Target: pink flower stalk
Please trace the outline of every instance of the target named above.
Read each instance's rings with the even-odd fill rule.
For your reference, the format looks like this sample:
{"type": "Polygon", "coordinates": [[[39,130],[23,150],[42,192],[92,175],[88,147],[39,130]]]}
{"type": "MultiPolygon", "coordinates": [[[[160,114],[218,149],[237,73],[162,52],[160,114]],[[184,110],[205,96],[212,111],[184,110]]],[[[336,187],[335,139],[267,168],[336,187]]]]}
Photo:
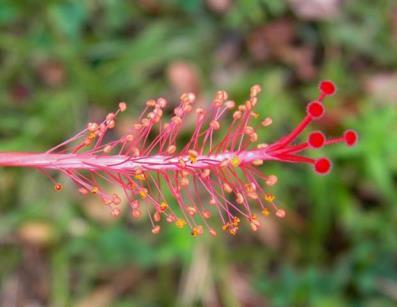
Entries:
{"type": "Polygon", "coordinates": [[[254,110],[261,89],[258,84],[251,87],[249,100],[237,107],[234,101],[228,99],[226,91],[218,91],[207,109],[195,108],[195,128],[189,141],[178,150],[176,139],[186,116],[193,111],[194,93],[187,93],[182,95],[170,121],[165,123],[162,119],[167,102],[164,98],[146,101],[146,107],[138,120],[125,135],[112,141],[105,141],[106,133],[115,127],[117,115],[128,108],[124,102],[119,103],[117,112],[108,114],[102,123],[89,123],[85,129],[69,139],[44,153],[0,153],[0,167],[33,167],[47,175],[53,183],[56,191],[62,190],[62,186],[47,173],[51,170],[56,170],[68,176],[75,184],[81,194],[86,195],[90,193],[98,195],[116,218],[120,213],[121,195],[108,193],[101,186],[101,182],[115,183],[121,187],[125,198],[129,202],[132,218],[139,218],[146,209],[152,225],[152,233],[160,233],[160,221],[164,219],[180,228],[189,227],[193,236],[201,235],[206,228],[211,235],[216,235],[216,231],[207,221],[214,214],[219,216],[223,230],[235,235],[238,231],[241,218],[247,221],[254,232],[260,225],[255,213],[258,207],[266,217],[273,211],[278,218],[284,218],[287,213],[276,205],[275,197],[268,189],[277,183],[277,176],[263,174],[257,167],[268,161],[311,164],[317,174],[327,174],[331,168],[331,161],[326,158],[313,159],[300,154],[307,149],[316,149],[332,144],[343,142],[348,146],[356,145],[358,135],[352,130],[347,130],[341,137],[329,139],[320,131],[311,132],[305,142],[295,143],[297,139],[312,121],[320,119],[325,113],[323,99],[335,92],[334,83],[324,80],[320,85],[320,94],[318,99],[307,104],[306,116],[291,133],[270,144],[257,144],[258,139],[257,130],[260,125],[267,127],[273,122],[269,116],[255,126],[249,126],[250,120],[259,116],[254,110]],[[216,142],[215,137],[220,134],[220,118],[232,111],[232,119],[220,141],[216,142]],[[174,199],[171,206],[163,193],[165,188],[169,189],[174,199]]]}

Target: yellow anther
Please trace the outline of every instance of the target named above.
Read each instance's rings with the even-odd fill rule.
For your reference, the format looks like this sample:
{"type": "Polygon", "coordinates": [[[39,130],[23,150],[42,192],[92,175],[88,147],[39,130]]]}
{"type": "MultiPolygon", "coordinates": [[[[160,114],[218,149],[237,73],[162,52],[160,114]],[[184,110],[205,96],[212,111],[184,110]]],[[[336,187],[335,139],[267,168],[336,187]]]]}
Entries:
{"type": "Polygon", "coordinates": [[[99,189],[97,186],[93,186],[91,190],[91,193],[95,194],[98,193],[99,189]]]}
{"type": "Polygon", "coordinates": [[[247,183],[246,185],[245,183],[245,188],[247,192],[252,193],[250,192],[254,192],[256,191],[256,187],[254,183],[247,183]]]}
{"type": "Polygon", "coordinates": [[[257,224],[259,226],[260,224],[258,220],[257,221],[257,217],[254,213],[252,216],[248,217],[248,220],[253,223],[257,224]]]}
{"type": "Polygon", "coordinates": [[[198,154],[197,151],[193,150],[189,150],[188,153],[190,162],[192,163],[196,163],[197,161],[198,154]]]}
{"type": "Polygon", "coordinates": [[[269,216],[270,212],[268,208],[264,208],[262,211],[262,214],[265,216],[269,216]]]}
{"type": "Polygon", "coordinates": [[[264,199],[268,202],[272,203],[275,199],[275,195],[268,193],[267,192],[264,196],[264,199]]]}
{"type": "Polygon", "coordinates": [[[186,224],[186,223],[184,219],[180,219],[180,218],[176,220],[175,223],[176,227],[182,229],[186,224]]]}
{"type": "Polygon", "coordinates": [[[142,181],[146,180],[145,179],[145,175],[143,174],[138,174],[140,175],[135,175],[135,179],[142,181]]]}
{"type": "Polygon", "coordinates": [[[225,231],[228,229],[230,229],[228,228],[232,225],[229,223],[227,223],[222,226],[222,230],[225,231]]]}
{"type": "Polygon", "coordinates": [[[136,182],[130,181],[127,185],[130,190],[134,190],[135,189],[137,185],[134,183],[136,182]]]}
{"type": "Polygon", "coordinates": [[[166,211],[164,210],[168,209],[169,206],[168,205],[166,202],[161,202],[160,205],[160,210],[162,211],[166,211]]]}
{"type": "Polygon", "coordinates": [[[255,159],[257,160],[252,161],[252,164],[256,166],[259,166],[263,164],[263,160],[259,159],[255,159]]]}
{"type": "Polygon", "coordinates": [[[200,225],[193,227],[192,232],[191,231],[192,236],[197,236],[202,234],[203,233],[203,229],[201,225],[200,225]]]}
{"type": "Polygon", "coordinates": [[[233,227],[229,229],[229,233],[234,236],[238,233],[236,232],[240,229],[237,227],[233,227]]]}
{"type": "Polygon", "coordinates": [[[96,137],[96,133],[92,132],[90,132],[88,136],[89,141],[90,140],[94,140],[96,137]]]}
{"type": "Polygon", "coordinates": [[[147,189],[144,188],[140,190],[139,194],[142,199],[145,199],[147,196],[147,189]]]}
{"type": "Polygon", "coordinates": [[[239,166],[241,162],[239,158],[236,156],[235,156],[231,158],[231,161],[230,161],[233,167],[237,167],[239,166]]]}
{"type": "Polygon", "coordinates": [[[145,174],[143,173],[141,169],[139,169],[135,171],[135,179],[142,181],[144,181],[146,178],[145,174]]]}
{"type": "Polygon", "coordinates": [[[235,226],[235,227],[239,225],[240,221],[241,220],[237,217],[234,217],[232,221],[233,226],[235,226]]]}

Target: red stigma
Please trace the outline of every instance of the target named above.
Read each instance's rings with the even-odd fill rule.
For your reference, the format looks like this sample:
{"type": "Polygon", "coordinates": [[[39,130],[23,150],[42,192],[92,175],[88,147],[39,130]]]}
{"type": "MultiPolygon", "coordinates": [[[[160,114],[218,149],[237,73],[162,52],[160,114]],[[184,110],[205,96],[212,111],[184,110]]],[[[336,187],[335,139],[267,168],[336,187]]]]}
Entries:
{"type": "Polygon", "coordinates": [[[330,170],[332,165],[329,159],[325,158],[321,158],[317,160],[316,160],[314,165],[315,169],[315,170],[318,174],[322,174],[323,175],[328,174],[330,170]]]}
{"type": "Polygon", "coordinates": [[[358,134],[353,130],[346,130],[343,136],[346,144],[350,147],[355,146],[358,140],[358,134]]]}
{"type": "Polygon", "coordinates": [[[333,95],[335,93],[336,89],[335,85],[334,84],[332,81],[322,81],[320,84],[320,88],[321,92],[325,95],[333,95]]]}
{"type": "Polygon", "coordinates": [[[324,114],[324,108],[321,102],[317,101],[312,101],[314,102],[310,102],[307,107],[307,111],[308,115],[312,117],[313,119],[317,119],[321,118],[324,114]]]}
{"type": "Polygon", "coordinates": [[[326,140],[325,136],[322,132],[316,131],[317,132],[312,132],[309,136],[308,141],[309,145],[313,148],[320,148],[324,145],[326,140]]]}

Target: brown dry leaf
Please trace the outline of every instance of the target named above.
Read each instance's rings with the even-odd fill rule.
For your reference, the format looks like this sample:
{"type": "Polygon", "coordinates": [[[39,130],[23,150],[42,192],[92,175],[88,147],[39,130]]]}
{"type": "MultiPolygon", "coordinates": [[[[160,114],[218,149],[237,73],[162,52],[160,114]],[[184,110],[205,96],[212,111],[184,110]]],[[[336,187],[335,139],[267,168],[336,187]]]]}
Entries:
{"type": "Polygon", "coordinates": [[[212,294],[209,287],[209,286],[213,281],[210,274],[211,270],[210,268],[209,253],[208,246],[202,243],[198,243],[195,247],[193,251],[193,258],[188,269],[184,273],[181,279],[179,295],[178,301],[181,306],[189,306],[193,304],[197,301],[206,298],[208,301],[212,294]]]}
{"type": "Polygon", "coordinates": [[[278,57],[279,53],[286,48],[291,45],[293,40],[295,37],[295,33],[294,26],[292,22],[286,19],[281,19],[276,21],[272,22],[253,31],[248,37],[248,46],[249,50],[254,58],[259,61],[263,61],[267,59],[271,56],[278,57]]]}
{"type": "Polygon", "coordinates": [[[334,18],[339,15],[342,3],[342,0],[289,0],[289,3],[293,12],[299,17],[306,20],[329,20],[334,18]]]}
{"type": "Polygon", "coordinates": [[[138,0],[139,5],[144,9],[149,12],[152,13],[158,13],[161,9],[161,5],[159,0],[138,0]]]}
{"type": "Polygon", "coordinates": [[[219,13],[226,13],[231,7],[233,3],[232,0],[206,0],[206,3],[209,9],[214,12],[219,13]]]}
{"type": "Polygon", "coordinates": [[[17,231],[18,236],[23,242],[40,247],[45,247],[52,243],[55,239],[55,235],[53,227],[47,223],[41,222],[27,222],[22,224],[17,231]]]}
{"type": "Polygon", "coordinates": [[[278,250],[280,247],[281,241],[281,237],[280,226],[279,222],[271,218],[262,217],[258,217],[259,220],[261,225],[256,233],[264,245],[274,250],[278,250]]]}
{"type": "Polygon", "coordinates": [[[264,61],[271,58],[276,59],[294,68],[299,77],[304,80],[309,80],[315,78],[317,73],[317,70],[314,65],[313,60],[315,55],[314,50],[311,46],[303,45],[296,45],[297,37],[295,29],[295,24],[291,21],[287,19],[280,19],[257,29],[248,36],[248,48],[254,58],[258,61],[264,61]]]}
{"type": "Polygon", "coordinates": [[[385,105],[392,105],[397,103],[397,73],[390,73],[386,72],[384,73],[379,73],[375,75],[372,75],[364,81],[364,87],[368,94],[378,101],[385,105]]]}
{"type": "Polygon", "coordinates": [[[377,289],[387,297],[396,302],[397,302],[397,283],[395,280],[384,278],[377,278],[375,282],[375,285],[377,289]]]}
{"type": "Polygon", "coordinates": [[[115,298],[115,294],[112,286],[111,285],[107,285],[105,286],[99,287],[96,289],[86,297],[76,304],[77,307],[89,307],[93,306],[100,307],[106,307],[111,305],[115,298]]]}
{"type": "Polygon", "coordinates": [[[37,68],[37,72],[39,76],[39,77],[47,86],[52,87],[56,87],[61,85],[65,82],[66,76],[64,67],[61,63],[54,61],[46,61],[41,63],[40,63],[37,68]]]}
{"type": "Polygon", "coordinates": [[[265,301],[265,299],[256,293],[253,288],[250,282],[250,276],[246,273],[236,269],[233,267],[230,273],[230,277],[231,281],[230,280],[231,291],[236,297],[241,306],[251,307],[262,306],[269,306],[269,303],[265,301]]]}
{"type": "Polygon", "coordinates": [[[109,275],[113,277],[109,279],[107,283],[94,289],[91,293],[76,303],[74,306],[79,307],[106,307],[111,305],[117,298],[121,294],[129,289],[133,287],[140,276],[139,272],[134,268],[126,268],[121,271],[117,272],[113,272],[109,275]]]}

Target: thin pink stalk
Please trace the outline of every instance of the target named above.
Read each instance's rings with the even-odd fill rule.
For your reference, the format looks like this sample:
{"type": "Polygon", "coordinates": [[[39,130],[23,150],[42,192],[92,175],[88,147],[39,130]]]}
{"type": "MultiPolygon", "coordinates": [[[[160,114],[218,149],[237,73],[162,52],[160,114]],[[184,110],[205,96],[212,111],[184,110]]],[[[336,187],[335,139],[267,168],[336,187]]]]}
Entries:
{"type": "MultiPolygon", "coordinates": [[[[168,123],[162,119],[167,102],[164,98],[147,101],[145,110],[127,133],[114,141],[104,142],[106,133],[115,127],[118,114],[128,108],[124,102],[120,103],[117,112],[108,114],[102,123],[89,123],[86,129],[44,153],[28,153],[14,152],[0,153],[0,167],[29,167],[37,169],[49,177],[57,191],[62,190],[62,185],[56,182],[48,172],[52,170],[59,171],[72,179],[81,194],[97,194],[116,217],[120,214],[121,197],[117,194],[109,194],[102,186],[104,182],[120,185],[126,199],[130,205],[132,218],[140,218],[143,204],[149,214],[153,234],[159,233],[162,218],[182,229],[186,224],[194,236],[202,234],[205,228],[214,236],[217,231],[206,221],[214,214],[218,215],[223,224],[222,229],[233,235],[239,230],[240,217],[247,220],[252,230],[256,231],[260,225],[252,205],[256,202],[266,217],[273,209],[276,216],[283,218],[286,213],[275,204],[275,197],[269,190],[277,181],[276,175],[266,175],[258,170],[259,166],[268,161],[311,164],[318,174],[327,174],[331,168],[331,162],[326,158],[314,159],[300,154],[304,151],[342,142],[352,147],[357,141],[357,133],[348,129],[342,137],[327,139],[323,133],[318,131],[312,132],[304,143],[294,144],[296,140],[313,121],[321,118],[325,112],[322,99],[335,93],[335,87],[331,81],[322,81],[320,85],[320,97],[307,105],[307,116],[289,134],[270,144],[258,144],[257,126],[250,126],[249,122],[259,116],[254,110],[261,89],[257,84],[251,88],[249,100],[235,109],[235,102],[228,99],[225,91],[218,91],[208,109],[196,108],[196,124],[190,140],[178,152],[176,140],[186,116],[193,111],[194,93],[183,94],[179,105],[174,110],[174,115],[168,123]],[[231,111],[233,119],[220,141],[216,142],[219,137],[222,117],[231,111]],[[165,186],[173,196],[175,205],[170,205],[162,192],[165,186]],[[158,130],[155,138],[150,137],[155,126],[158,130]]],[[[267,127],[273,122],[270,117],[262,120],[262,126],[267,127]]]]}

